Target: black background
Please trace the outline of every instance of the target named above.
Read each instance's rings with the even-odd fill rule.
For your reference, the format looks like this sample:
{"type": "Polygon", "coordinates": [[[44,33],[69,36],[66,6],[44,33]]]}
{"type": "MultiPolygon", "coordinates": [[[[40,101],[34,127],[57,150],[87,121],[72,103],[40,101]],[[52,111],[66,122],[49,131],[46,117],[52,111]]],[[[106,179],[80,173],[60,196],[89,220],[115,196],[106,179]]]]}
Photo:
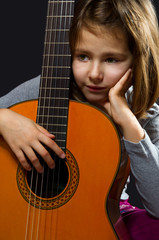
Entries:
{"type": "Polygon", "coordinates": [[[17,0],[13,1],[10,0],[6,1],[0,1],[0,96],[4,95],[7,92],[12,89],[20,83],[30,79],[40,74],[41,72],[42,57],[45,28],[47,9],[47,0],[17,0]]]}
{"type": "MultiPolygon", "coordinates": [[[[7,1],[0,1],[0,96],[4,95],[9,91],[21,83],[34,77],[38,76],[41,72],[42,58],[45,29],[46,18],[47,10],[47,0],[17,0],[13,1],[9,0],[7,1]]],[[[134,179],[132,178],[128,191],[130,194],[130,200],[132,204],[142,208],[142,206],[134,185],[134,179]]],[[[159,1],[155,0],[154,3],[158,13],[159,9],[159,1]]]]}

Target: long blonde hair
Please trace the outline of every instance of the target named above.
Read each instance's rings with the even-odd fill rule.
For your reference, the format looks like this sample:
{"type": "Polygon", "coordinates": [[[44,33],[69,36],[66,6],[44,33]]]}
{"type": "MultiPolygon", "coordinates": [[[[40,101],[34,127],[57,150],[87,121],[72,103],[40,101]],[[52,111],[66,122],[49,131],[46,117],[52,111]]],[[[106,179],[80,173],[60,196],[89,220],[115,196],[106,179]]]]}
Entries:
{"type": "Polygon", "coordinates": [[[159,34],[158,23],[154,7],[150,0],[86,0],[79,0],[77,4],[76,3],[75,13],[70,30],[70,47],[73,56],[76,44],[80,37],[81,29],[84,27],[91,29],[94,24],[99,26],[112,28],[114,27],[118,27],[126,33],[130,50],[134,57],[133,91],[132,102],[132,110],[138,119],[139,118],[143,117],[159,96],[159,34]]]}

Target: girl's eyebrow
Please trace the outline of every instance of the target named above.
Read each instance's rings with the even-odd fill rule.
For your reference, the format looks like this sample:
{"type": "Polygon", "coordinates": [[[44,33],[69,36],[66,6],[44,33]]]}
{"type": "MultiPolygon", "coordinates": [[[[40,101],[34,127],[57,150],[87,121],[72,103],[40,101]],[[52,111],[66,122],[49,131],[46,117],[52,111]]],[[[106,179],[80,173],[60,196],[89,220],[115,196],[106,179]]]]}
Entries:
{"type": "Polygon", "coordinates": [[[82,53],[89,54],[89,51],[85,49],[76,48],[75,51],[77,53],[82,53]]]}
{"type": "MultiPolygon", "coordinates": [[[[126,53],[125,52],[121,53],[122,52],[108,51],[109,52],[105,51],[102,55],[106,57],[108,56],[115,57],[126,57],[126,53]]],[[[91,52],[85,49],[80,48],[76,48],[75,51],[76,54],[82,53],[83,54],[89,54],[87,55],[91,54],[91,52]]]]}

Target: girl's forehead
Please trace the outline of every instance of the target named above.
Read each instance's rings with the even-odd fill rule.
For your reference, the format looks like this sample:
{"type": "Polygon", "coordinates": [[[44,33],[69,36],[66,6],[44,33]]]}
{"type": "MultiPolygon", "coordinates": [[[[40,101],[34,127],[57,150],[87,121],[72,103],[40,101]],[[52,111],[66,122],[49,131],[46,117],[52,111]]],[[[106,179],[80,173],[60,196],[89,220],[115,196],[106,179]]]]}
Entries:
{"type": "Polygon", "coordinates": [[[105,26],[93,25],[94,26],[90,26],[90,28],[83,26],[78,33],[78,36],[76,44],[81,43],[79,42],[84,40],[82,39],[88,34],[86,33],[91,33],[97,37],[105,39],[107,39],[109,38],[110,40],[115,38],[116,39],[120,41],[128,42],[126,41],[128,40],[126,32],[121,28],[119,27],[113,27],[113,28],[109,26],[105,26]]]}

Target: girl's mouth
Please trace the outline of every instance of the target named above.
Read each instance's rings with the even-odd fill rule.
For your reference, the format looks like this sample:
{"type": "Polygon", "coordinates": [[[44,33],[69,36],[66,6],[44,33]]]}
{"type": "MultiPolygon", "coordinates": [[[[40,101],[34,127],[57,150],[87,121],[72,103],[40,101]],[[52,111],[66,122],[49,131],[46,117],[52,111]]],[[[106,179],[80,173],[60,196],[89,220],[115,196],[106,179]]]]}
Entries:
{"type": "Polygon", "coordinates": [[[101,87],[88,85],[86,87],[88,88],[90,92],[100,92],[106,89],[105,87],[101,87]]]}

